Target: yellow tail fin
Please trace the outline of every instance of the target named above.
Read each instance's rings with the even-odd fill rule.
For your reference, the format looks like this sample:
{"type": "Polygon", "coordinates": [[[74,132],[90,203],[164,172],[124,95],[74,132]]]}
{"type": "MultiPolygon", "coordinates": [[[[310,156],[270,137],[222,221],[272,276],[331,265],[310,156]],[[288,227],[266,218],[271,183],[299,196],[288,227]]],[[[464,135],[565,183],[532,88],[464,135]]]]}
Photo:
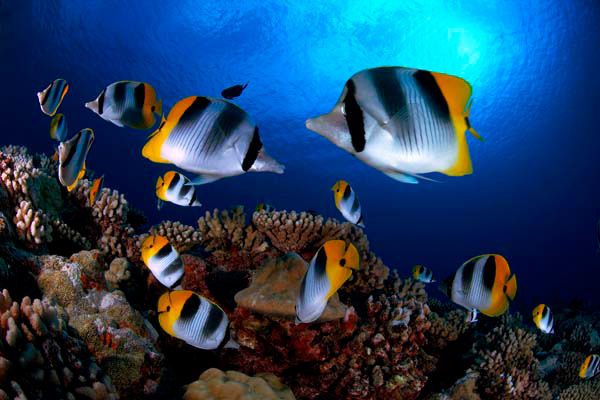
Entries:
{"type": "Polygon", "coordinates": [[[508,281],[505,286],[505,292],[508,297],[512,300],[515,298],[517,290],[517,285],[516,276],[514,273],[511,278],[508,281]]]}

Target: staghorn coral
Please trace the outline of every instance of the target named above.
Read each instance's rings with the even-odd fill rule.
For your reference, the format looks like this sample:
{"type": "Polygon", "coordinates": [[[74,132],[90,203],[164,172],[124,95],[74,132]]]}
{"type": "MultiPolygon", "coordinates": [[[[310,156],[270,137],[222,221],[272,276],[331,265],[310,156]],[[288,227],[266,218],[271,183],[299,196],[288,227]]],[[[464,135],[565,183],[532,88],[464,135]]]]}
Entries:
{"type": "Polygon", "coordinates": [[[80,399],[117,399],[118,397],[110,380],[97,365],[81,340],[74,336],[57,309],[46,302],[37,299],[32,302],[27,296],[20,303],[12,302],[8,291],[4,290],[0,296],[0,371],[0,398],[31,399],[55,399],[59,398],[80,399]]]}
{"type": "Polygon", "coordinates": [[[257,230],[267,237],[273,246],[283,253],[294,252],[304,255],[303,253],[308,252],[313,253],[324,243],[328,240],[338,238],[346,231],[350,229],[351,224],[347,223],[342,223],[330,218],[326,220],[321,216],[315,215],[305,212],[300,213],[283,211],[266,212],[262,211],[253,213],[252,221],[257,230]]]}
{"type": "Polygon", "coordinates": [[[476,356],[476,363],[470,368],[469,372],[477,373],[479,377],[477,383],[478,393],[487,399],[533,399],[538,400],[551,399],[551,393],[547,383],[540,378],[539,367],[539,361],[535,358],[533,350],[536,345],[536,335],[506,322],[508,318],[501,318],[502,323],[496,327],[474,344],[473,352],[476,356]]]}
{"type": "Polygon", "coordinates": [[[230,211],[219,211],[215,209],[211,215],[208,211],[198,220],[199,230],[205,250],[209,252],[207,259],[210,263],[222,266],[229,270],[245,270],[249,268],[258,266],[269,254],[267,250],[269,246],[265,239],[264,235],[252,226],[246,226],[243,207],[239,206],[230,211]]]}
{"type": "Polygon", "coordinates": [[[361,307],[365,310],[365,315],[361,321],[351,307],[342,321],[295,325],[289,319],[261,316],[239,306],[230,317],[232,330],[236,339],[242,346],[239,352],[227,355],[225,362],[247,373],[269,371],[282,377],[291,387],[297,397],[303,399],[321,398],[370,399],[415,399],[425,384],[427,373],[432,371],[435,359],[424,352],[422,348],[431,325],[428,319],[429,308],[406,291],[406,297],[382,294],[376,299],[370,296],[361,307]]]}
{"type": "Polygon", "coordinates": [[[292,392],[286,386],[281,383],[277,377],[271,374],[259,374],[255,377],[251,377],[239,372],[233,371],[224,372],[215,368],[211,368],[202,373],[198,380],[187,386],[183,400],[294,400],[295,398],[292,392]]]}
{"type": "MultiPolygon", "coordinates": [[[[150,231],[151,235],[158,235],[166,237],[169,241],[176,249],[179,252],[185,252],[201,242],[201,234],[191,226],[185,225],[179,222],[163,221],[161,223],[152,227],[150,231]]],[[[143,242],[142,238],[141,242],[143,242]]]]}
{"type": "Polygon", "coordinates": [[[102,255],[98,250],[74,254],[69,260],[56,256],[39,256],[41,270],[37,281],[46,297],[64,307],[70,317],[69,325],[78,332],[100,365],[107,373],[122,395],[137,397],[142,396],[150,388],[155,388],[156,382],[160,380],[163,357],[157,350],[155,346],[158,334],[149,322],[137,311],[130,306],[123,293],[119,291],[108,292],[104,289],[108,286],[104,275],[108,268],[104,263],[102,255]]]}

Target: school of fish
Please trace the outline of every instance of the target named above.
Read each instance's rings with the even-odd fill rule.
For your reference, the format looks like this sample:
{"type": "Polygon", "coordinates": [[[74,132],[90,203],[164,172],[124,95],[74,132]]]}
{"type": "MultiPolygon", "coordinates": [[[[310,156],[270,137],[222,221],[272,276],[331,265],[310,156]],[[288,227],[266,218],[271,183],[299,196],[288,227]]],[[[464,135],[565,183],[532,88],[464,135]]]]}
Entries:
{"type": "MultiPolygon", "coordinates": [[[[329,113],[306,120],[306,127],[324,137],[362,161],[398,181],[413,184],[432,179],[424,174],[436,172],[451,176],[469,175],[473,170],[466,137],[467,132],[481,140],[469,122],[472,86],[462,78],[441,73],[402,67],[379,67],[360,71],[348,79],[337,102],[329,113]]],[[[155,188],[158,210],[166,203],[187,207],[201,207],[197,186],[248,172],[284,173],[284,166],[266,153],[256,124],[247,112],[228,100],[203,96],[190,96],[176,102],[165,117],[162,104],[153,86],[145,82],[119,81],[105,86],[95,100],[85,103],[85,107],[116,126],[144,130],[160,123],[141,150],[142,157],[156,163],[171,164],[193,175],[191,179],[181,172],[170,170],[157,178],[155,188]]],[[[141,249],[142,260],[152,274],[167,290],[159,299],[157,307],[159,324],[166,333],[200,349],[239,348],[229,335],[227,315],[218,304],[198,294],[181,288],[185,273],[185,266],[179,253],[164,236],[151,235],[144,240],[141,249]]],[[[506,312],[517,291],[517,280],[506,259],[498,254],[484,254],[470,258],[440,284],[440,290],[467,311],[466,324],[476,323],[479,313],[494,318],[506,312]]],[[[328,240],[315,252],[301,281],[295,307],[295,324],[309,324],[319,320],[329,300],[360,266],[361,256],[354,245],[341,240],[328,240]]],[[[70,192],[86,174],[86,162],[96,134],[89,128],[81,129],[69,139],[66,116],[57,112],[69,88],[68,83],[59,77],[37,94],[41,111],[51,117],[50,137],[59,143],[54,157],[58,162],[58,180],[70,192]]],[[[339,180],[332,187],[335,207],[348,222],[364,228],[362,208],[357,194],[347,181],[339,180]]],[[[532,322],[544,334],[554,334],[554,319],[548,305],[540,304],[532,310],[532,322]]],[[[587,380],[600,373],[600,356],[592,353],[581,366],[578,376],[587,380]]],[[[422,265],[414,265],[411,275],[413,279],[428,284],[435,283],[432,270],[422,265]]],[[[231,86],[220,93],[223,98],[231,100],[241,95],[249,84],[231,86]]],[[[104,182],[102,175],[93,181],[89,194],[89,207],[93,206],[104,182]]],[[[256,206],[255,212],[270,212],[276,210],[271,204],[261,203],[256,206]]],[[[600,221],[598,239],[600,249],[600,221]]]]}

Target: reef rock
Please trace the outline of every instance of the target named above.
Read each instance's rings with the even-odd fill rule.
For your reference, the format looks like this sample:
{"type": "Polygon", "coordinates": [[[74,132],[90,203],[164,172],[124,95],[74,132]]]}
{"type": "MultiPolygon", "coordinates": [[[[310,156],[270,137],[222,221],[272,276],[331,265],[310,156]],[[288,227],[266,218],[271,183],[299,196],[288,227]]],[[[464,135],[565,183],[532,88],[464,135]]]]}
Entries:
{"type": "MultiPolygon", "coordinates": [[[[235,300],[238,305],[254,312],[266,315],[284,317],[294,317],[296,300],[299,294],[302,279],[308,269],[308,265],[301,257],[294,253],[289,253],[281,257],[267,260],[261,269],[256,271],[249,287],[235,294],[235,300]]],[[[336,292],[330,299],[323,313],[318,321],[322,322],[340,319],[344,317],[347,307],[341,303],[336,292]]]]}
{"type": "Polygon", "coordinates": [[[295,400],[293,393],[284,385],[279,380],[276,376],[266,373],[251,377],[242,373],[234,371],[230,371],[224,372],[215,368],[211,368],[202,373],[198,380],[188,385],[184,396],[184,400],[295,400]]]}

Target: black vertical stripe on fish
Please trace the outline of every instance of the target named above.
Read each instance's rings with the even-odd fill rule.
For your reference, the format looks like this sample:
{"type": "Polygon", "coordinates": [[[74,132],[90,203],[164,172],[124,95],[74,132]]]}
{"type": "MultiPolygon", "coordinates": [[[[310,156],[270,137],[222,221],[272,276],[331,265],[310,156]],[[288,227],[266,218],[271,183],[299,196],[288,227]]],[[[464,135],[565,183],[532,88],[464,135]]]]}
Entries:
{"type": "Polygon", "coordinates": [[[183,187],[182,187],[177,195],[182,198],[185,198],[188,193],[193,190],[193,186],[189,185],[183,185],[183,187]]]}
{"type": "Polygon", "coordinates": [[[353,213],[357,212],[360,207],[360,205],[358,200],[355,196],[353,203],[351,207],[351,212],[353,213]]]}
{"type": "Polygon", "coordinates": [[[169,244],[167,244],[161,248],[154,256],[155,257],[158,259],[161,259],[166,257],[170,255],[173,250],[172,246],[169,244]]]}
{"type": "Polygon", "coordinates": [[[362,214],[357,222],[357,225],[360,225],[363,221],[363,217],[362,214]]]}
{"type": "Polygon", "coordinates": [[[179,319],[183,321],[182,322],[193,319],[198,311],[201,303],[200,297],[194,294],[192,294],[185,302],[180,313],[179,319]]]}
{"type": "Polygon", "coordinates": [[[181,284],[185,275],[183,273],[170,287],[169,289],[171,289],[175,288],[181,284]]]}
{"type": "Polygon", "coordinates": [[[325,252],[324,248],[320,248],[317,254],[314,265],[315,265],[315,270],[314,268],[315,276],[315,280],[319,280],[323,278],[326,273],[326,270],[327,256],[325,252]]]}
{"type": "Polygon", "coordinates": [[[377,96],[387,116],[391,119],[395,115],[405,110],[406,110],[407,104],[404,91],[398,78],[396,68],[377,68],[370,71],[370,76],[377,93],[377,96]]]}
{"type": "Polygon", "coordinates": [[[113,99],[114,103],[117,108],[117,109],[121,109],[125,104],[126,100],[126,94],[127,82],[119,82],[114,85],[113,99]]]}
{"type": "Polygon", "coordinates": [[[188,204],[188,206],[192,206],[192,205],[196,200],[196,194],[194,190],[194,193],[192,195],[188,204]]]}
{"type": "Polygon", "coordinates": [[[182,114],[178,121],[177,125],[184,127],[189,124],[193,124],[199,117],[204,110],[210,105],[210,101],[205,97],[197,96],[194,100],[189,106],[182,114]]]}
{"type": "Polygon", "coordinates": [[[203,147],[203,153],[207,154],[211,154],[219,150],[220,146],[231,136],[242,123],[246,116],[244,112],[235,106],[227,103],[215,121],[214,126],[219,128],[218,130],[214,129],[212,133],[206,139],[206,141],[203,147]]]}
{"type": "Polygon", "coordinates": [[[543,319],[547,318],[548,312],[548,307],[544,306],[543,308],[542,315],[541,319],[543,320],[543,319]]]}
{"type": "Polygon", "coordinates": [[[71,145],[66,157],[61,164],[65,166],[69,164],[71,160],[74,156],[77,151],[79,141],[81,140],[82,132],[81,130],[74,135],[75,140],[71,139],[68,143],[73,143],[73,145],[71,145]]]}
{"type": "Polygon", "coordinates": [[[140,109],[143,108],[145,97],[145,87],[144,83],[140,83],[135,87],[134,92],[134,99],[136,108],[140,109]]]}
{"type": "Polygon", "coordinates": [[[343,101],[345,114],[345,118],[347,123],[353,147],[356,152],[361,152],[364,150],[366,143],[364,121],[363,113],[355,97],[356,89],[354,82],[350,79],[346,84],[347,92],[346,90],[346,95],[343,101]]]}
{"type": "Polygon", "coordinates": [[[181,179],[179,174],[177,173],[175,173],[172,180],[171,181],[168,186],[167,190],[172,190],[176,188],[180,180],[181,179]]]}
{"type": "Polygon", "coordinates": [[[487,256],[486,262],[483,267],[483,286],[491,291],[494,285],[495,280],[496,276],[496,261],[494,256],[487,256]]]}
{"type": "Polygon", "coordinates": [[[99,97],[98,98],[98,112],[100,115],[103,114],[103,108],[105,97],[105,95],[106,89],[103,89],[99,97]]]}
{"type": "Polygon", "coordinates": [[[183,267],[183,263],[180,257],[178,257],[173,261],[161,272],[166,276],[176,273],[182,269],[183,267]]]}
{"type": "Polygon", "coordinates": [[[252,166],[256,160],[258,156],[258,154],[262,147],[262,143],[260,139],[258,131],[258,127],[255,127],[253,136],[246,154],[242,163],[242,167],[243,171],[247,172],[252,166]]]}
{"type": "Polygon", "coordinates": [[[352,193],[351,189],[349,185],[346,185],[346,187],[343,194],[343,200],[348,200],[350,197],[352,193]]]}
{"type": "Polygon", "coordinates": [[[223,311],[220,308],[213,304],[210,304],[210,308],[208,316],[207,316],[204,328],[204,333],[208,336],[212,336],[217,330],[223,321],[224,315],[223,311]]]}
{"type": "Polygon", "coordinates": [[[437,117],[446,121],[450,120],[450,114],[448,105],[446,100],[433,75],[429,71],[417,70],[413,76],[416,82],[433,113],[437,117]]]}
{"type": "Polygon", "coordinates": [[[477,260],[476,259],[468,262],[464,267],[462,273],[462,289],[464,293],[468,293],[470,289],[472,283],[474,272],[475,265],[477,260]]]}

